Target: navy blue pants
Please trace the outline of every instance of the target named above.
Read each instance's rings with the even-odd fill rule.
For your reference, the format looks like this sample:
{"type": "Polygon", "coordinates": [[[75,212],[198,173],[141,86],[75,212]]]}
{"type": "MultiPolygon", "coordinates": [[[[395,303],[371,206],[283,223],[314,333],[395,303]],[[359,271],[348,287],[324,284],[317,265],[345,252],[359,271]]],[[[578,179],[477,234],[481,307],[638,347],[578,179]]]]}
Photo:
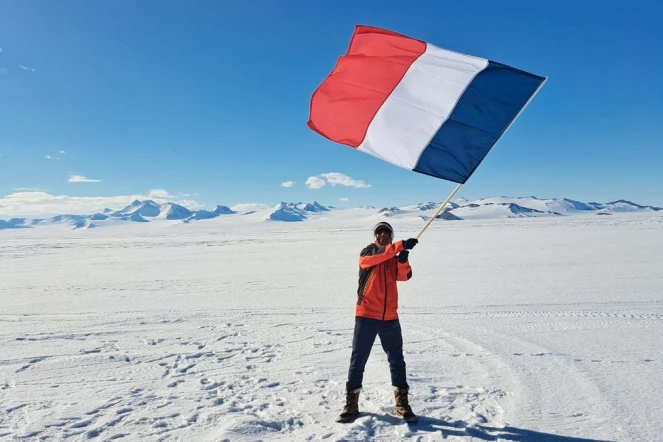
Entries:
{"type": "Polygon", "coordinates": [[[381,345],[387,356],[390,369],[392,385],[401,388],[408,388],[406,377],[406,366],[403,355],[403,343],[401,327],[398,319],[385,321],[360,317],[356,317],[355,322],[351,359],[346,388],[350,390],[358,388],[362,386],[364,370],[376,337],[380,337],[381,345]]]}

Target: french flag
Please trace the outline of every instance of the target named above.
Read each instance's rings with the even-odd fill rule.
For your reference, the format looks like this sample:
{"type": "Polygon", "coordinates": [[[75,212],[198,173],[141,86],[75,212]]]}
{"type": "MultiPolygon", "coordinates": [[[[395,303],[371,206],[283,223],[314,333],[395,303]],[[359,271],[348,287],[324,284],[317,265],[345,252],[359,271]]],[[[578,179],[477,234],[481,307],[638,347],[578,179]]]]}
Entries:
{"type": "Polygon", "coordinates": [[[369,26],[356,26],[347,53],[339,58],[333,70],[314,92],[311,99],[308,127],[329,140],[351,147],[399,167],[461,184],[465,183],[494,145],[545,82],[545,78],[494,61],[450,51],[392,31],[369,26]]]}

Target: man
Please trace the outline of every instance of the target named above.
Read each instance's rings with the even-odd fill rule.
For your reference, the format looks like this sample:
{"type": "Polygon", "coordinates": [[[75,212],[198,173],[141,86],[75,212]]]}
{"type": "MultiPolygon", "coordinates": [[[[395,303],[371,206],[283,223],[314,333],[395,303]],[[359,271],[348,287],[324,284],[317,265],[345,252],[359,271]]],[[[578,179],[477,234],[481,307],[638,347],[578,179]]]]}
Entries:
{"type": "Polygon", "coordinates": [[[410,422],[418,420],[408,402],[408,384],[406,380],[406,366],[403,355],[403,340],[398,314],[398,298],[397,281],[408,281],[412,276],[412,270],[408,260],[409,252],[418,242],[415,238],[393,242],[394,230],[388,222],[380,222],[373,229],[375,241],[360,252],[359,261],[359,276],[353,341],[350,365],[346,387],[346,404],[342,412],[337,418],[337,422],[351,422],[359,415],[358,400],[362,385],[364,369],[377,334],[389,361],[392,386],[395,396],[397,414],[410,422]]]}

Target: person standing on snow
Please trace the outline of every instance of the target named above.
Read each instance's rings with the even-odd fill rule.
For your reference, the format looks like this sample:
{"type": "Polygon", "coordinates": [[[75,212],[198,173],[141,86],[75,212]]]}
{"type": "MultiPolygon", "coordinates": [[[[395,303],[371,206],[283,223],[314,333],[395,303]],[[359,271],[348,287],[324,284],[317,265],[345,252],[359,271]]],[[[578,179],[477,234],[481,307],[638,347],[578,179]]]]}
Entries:
{"type": "Polygon", "coordinates": [[[402,333],[398,315],[398,298],[397,281],[408,281],[412,276],[412,269],[408,260],[409,252],[419,241],[414,238],[393,242],[394,230],[388,222],[380,222],[373,229],[375,241],[360,252],[359,261],[359,274],[353,343],[348,378],[345,388],[346,404],[336,421],[341,423],[352,422],[359,414],[358,400],[362,385],[364,369],[376,337],[379,335],[382,346],[387,355],[390,368],[392,387],[395,395],[396,413],[408,421],[416,421],[417,417],[413,412],[408,402],[409,387],[406,378],[406,366],[403,355],[403,344],[402,333]]]}

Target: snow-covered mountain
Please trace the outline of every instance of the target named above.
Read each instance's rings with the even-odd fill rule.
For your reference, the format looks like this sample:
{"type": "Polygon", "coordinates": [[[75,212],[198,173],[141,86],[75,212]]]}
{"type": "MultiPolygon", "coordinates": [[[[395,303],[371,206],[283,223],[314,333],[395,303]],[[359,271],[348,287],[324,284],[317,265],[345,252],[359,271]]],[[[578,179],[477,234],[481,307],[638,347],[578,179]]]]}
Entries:
{"type": "Polygon", "coordinates": [[[158,218],[173,220],[181,220],[186,219],[192,216],[193,212],[186,208],[180,205],[172,203],[166,203],[161,206],[159,212],[156,216],[158,218]]]}
{"type": "MultiPolygon", "coordinates": [[[[404,206],[399,209],[406,211],[420,211],[437,210],[441,204],[440,202],[430,202],[426,203],[422,203],[404,206]]],[[[459,203],[451,201],[446,205],[445,209],[449,208],[452,209],[459,207],[459,203]]]]}
{"type": "Polygon", "coordinates": [[[562,216],[562,213],[550,210],[542,210],[525,206],[512,202],[486,202],[482,204],[474,203],[470,203],[460,206],[455,209],[450,210],[451,213],[461,219],[476,219],[499,218],[533,217],[548,216],[562,216]]]}
{"type": "Polygon", "coordinates": [[[232,214],[236,213],[235,211],[230,208],[226,206],[221,205],[217,205],[213,212],[217,215],[232,214]]]}
{"type": "MultiPolygon", "coordinates": [[[[331,206],[325,206],[317,202],[281,202],[272,206],[261,204],[240,204],[232,207],[217,205],[214,210],[191,210],[172,201],[160,204],[150,200],[141,201],[137,200],[119,210],[107,209],[89,215],[63,214],[46,219],[14,218],[0,221],[0,230],[36,227],[55,224],[69,226],[73,229],[86,229],[127,222],[145,223],[161,221],[173,221],[181,223],[201,222],[218,218],[232,219],[240,217],[240,222],[303,222],[313,219],[324,219],[339,216],[345,219],[352,218],[368,220],[388,218],[418,221],[427,221],[434,215],[442,202],[429,202],[387,207],[362,206],[351,209],[341,209],[331,206]]],[[[586,203],[566,198],[541,199],[533,196],[525,197],[494,197],[472,200],[460,198],[449,203],[437,218],[442,220],[457,221],[479,219],[492,219],[570,216],[580,214],[607,215],[626,212],[655,212],[663,210],[659,207],[639,205],[630,201],[620,200],[604,203],[590,202],[586,203]]]]}
{"type": "Polygon", "coordinates": [[[309,218],[310,215],[334,210],[319,204],[316,200],[312,203],[293,203],[281,202],[269,209],[262,217],[263,220],[268,221],[284,221],[288,222],[303,221],[309,218]]]}
{"type": "Polygon", "coordinates": [[[302,221],[308,218],[306,213],[302,210],[298,209],[295,204],[282,202],[272,208],[269,212],[262,216],[262,220],[275,221],[284,221],[289,222],[298,221],[302,221]]]}
{"type": "Polygon", "coordinates": [[[159,216],[161,212],[161,208],[160,205],[151,200],[142,201],[136,200],[128,206],[127,206],[120,210],[114,212],[110,212],[109,215],[115,217],[129,216],[135,214],[142,216],[153,217],[159,216]]]}

